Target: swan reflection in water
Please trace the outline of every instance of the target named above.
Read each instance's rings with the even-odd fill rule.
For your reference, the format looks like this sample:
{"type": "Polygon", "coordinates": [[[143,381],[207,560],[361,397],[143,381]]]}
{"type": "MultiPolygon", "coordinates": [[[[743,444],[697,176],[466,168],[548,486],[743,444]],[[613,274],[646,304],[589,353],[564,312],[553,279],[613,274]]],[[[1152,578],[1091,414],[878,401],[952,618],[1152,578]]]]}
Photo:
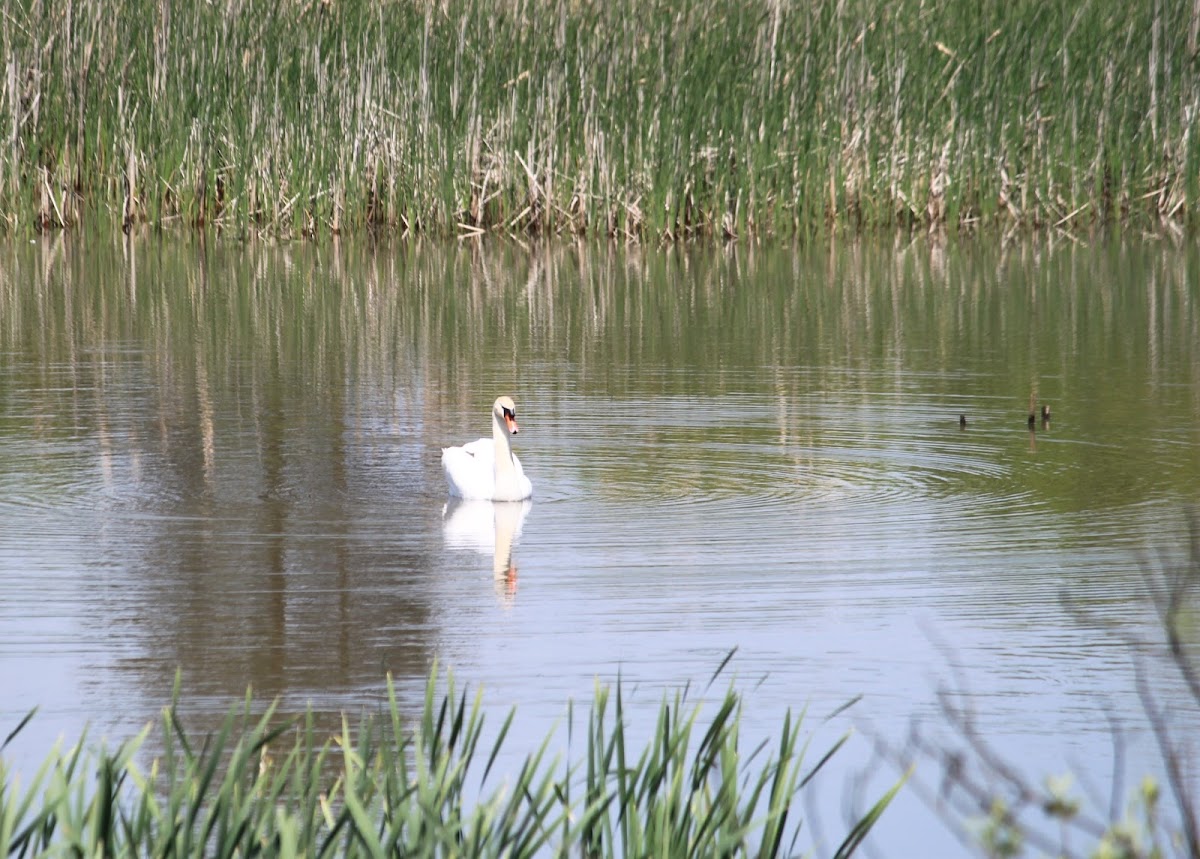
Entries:
{"type": "Polygon", "coordinates": [[[532,504],[531,500],[503,502],[453,499],[443,508],[443,533],[445,546],[455,549],[468,549],[493,558],[493,575],[497,593],[506,600],[511,600],[515,595],[517,584],[517,570],[513,550],[532,504]]]}

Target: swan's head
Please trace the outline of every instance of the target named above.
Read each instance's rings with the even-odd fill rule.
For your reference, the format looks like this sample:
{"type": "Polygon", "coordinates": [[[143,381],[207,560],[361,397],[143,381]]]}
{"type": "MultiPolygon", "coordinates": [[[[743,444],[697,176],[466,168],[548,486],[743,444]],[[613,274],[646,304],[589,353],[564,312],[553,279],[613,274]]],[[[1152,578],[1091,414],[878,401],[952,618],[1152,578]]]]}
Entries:
{"type": "Polygon", "coordinates": [[[516,418],[516,409],[515,404],[511,397],[501,396],[495,402],[493,408],[494,419],[510,434],[517,434],[519,430],[516,418]]]}

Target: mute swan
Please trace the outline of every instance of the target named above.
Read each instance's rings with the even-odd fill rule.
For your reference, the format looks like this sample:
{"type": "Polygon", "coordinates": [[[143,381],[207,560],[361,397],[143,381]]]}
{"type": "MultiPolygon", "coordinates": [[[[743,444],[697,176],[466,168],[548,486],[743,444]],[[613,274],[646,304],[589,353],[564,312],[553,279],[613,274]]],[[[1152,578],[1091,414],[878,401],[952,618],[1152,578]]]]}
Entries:
{"type": "Polygon", "coordinates": [[[518,458],[512,453],[509,435],[518,433],[514,402],[510,397],[502,396],[495,401],[492,410],[493,423],[491,440],[482,438],[459,447],[443,448],[442,463],[451,495],[469,499],[504,501],[521,501],[532,496],[531,482],[524,474],[518,458]]]}

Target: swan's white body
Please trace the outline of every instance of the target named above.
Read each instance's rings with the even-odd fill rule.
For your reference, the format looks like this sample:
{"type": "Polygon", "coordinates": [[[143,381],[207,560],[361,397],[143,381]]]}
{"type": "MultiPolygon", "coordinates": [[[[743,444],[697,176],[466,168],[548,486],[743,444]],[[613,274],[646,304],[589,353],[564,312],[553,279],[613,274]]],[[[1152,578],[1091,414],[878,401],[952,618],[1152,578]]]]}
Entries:
{"type": "Polygon", "coordinates": [[[514,402],[508,397],[499,397],[492,408],[493,430],[491,439],[483,438],[458,447],[443,448],[441,460],[451,495],[463,498],[498,501],[520,501],[532,497],[532,486],[511,448],[510,435],[518,433],[514,402]]]}

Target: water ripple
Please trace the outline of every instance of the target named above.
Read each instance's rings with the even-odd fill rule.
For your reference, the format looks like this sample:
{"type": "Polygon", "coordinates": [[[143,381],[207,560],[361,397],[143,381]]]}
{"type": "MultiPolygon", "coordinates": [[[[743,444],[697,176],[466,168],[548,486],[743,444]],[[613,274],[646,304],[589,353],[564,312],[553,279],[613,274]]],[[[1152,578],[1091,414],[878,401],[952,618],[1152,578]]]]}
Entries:
{"type": "MultiPolygon", "coordinates": [[[[551,444],[538,450],[539,468],[567,471],[573,488],[613,500],[648,505],[664,518],[690,511],[697,515],[733,514],[750,517],[782,512],[838,511],[840,520],[923,519],[931,502],[953,505],[959,517],[972,517],[1033,504],[1036,486],[1029,478],[1025,432],[962,432],[949,416],[934,426],[924,411],[895,408],[843,413],[834,423],[817,415],[803,435],[795,425],[779,426],[767,401],[736,409],[745,424],[727,425],[728,404],[689,401],[654,409],[643,403],[613,404],[602,409],[621,430],[618,439],[591,423],[559,427],[572,439],[571,446],[551,444]]],[[[654,528],[654,522],[641,521],[624,527],[654,528]]]]}

